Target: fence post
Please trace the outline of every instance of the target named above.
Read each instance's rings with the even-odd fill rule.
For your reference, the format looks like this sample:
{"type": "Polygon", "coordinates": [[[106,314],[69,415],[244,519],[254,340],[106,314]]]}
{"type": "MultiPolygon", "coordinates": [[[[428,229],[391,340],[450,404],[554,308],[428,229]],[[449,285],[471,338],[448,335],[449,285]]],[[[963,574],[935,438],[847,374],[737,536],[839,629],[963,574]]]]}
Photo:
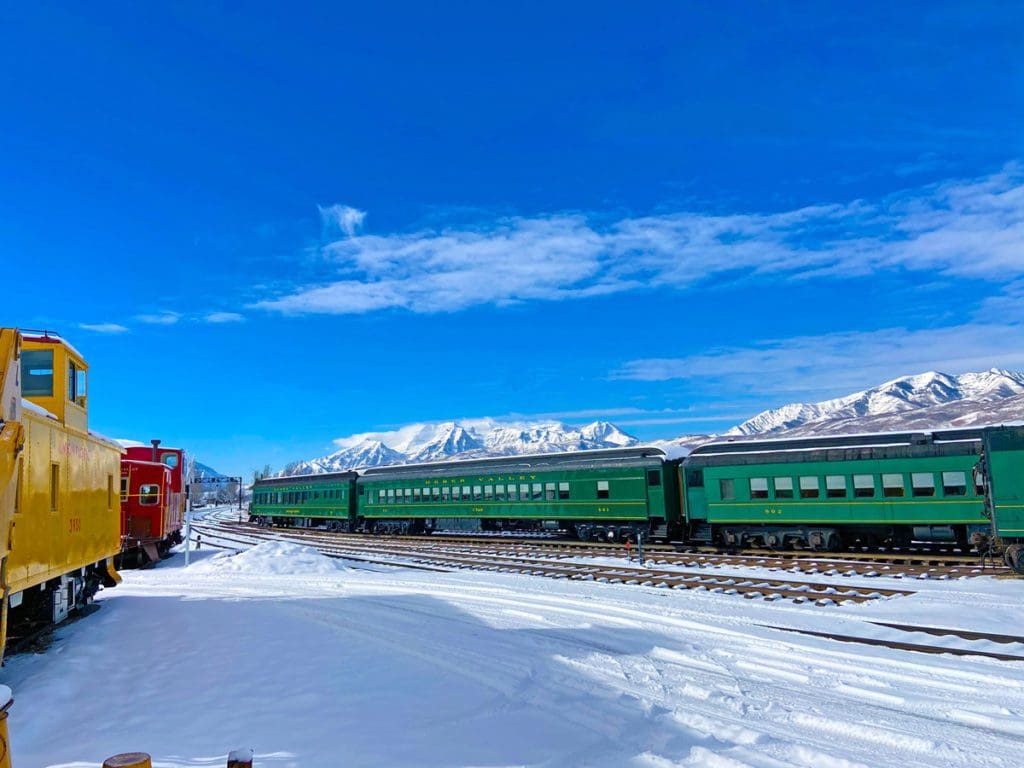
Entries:
{"type": "Polygon", "coordinates": [[[139,752],[124,753],[113,756],[104,761],[103,768],[152,768],[151,758],[148,754],[139,752]]]}
{"type": "Polygon", "coordinates": [[[227,768],[252,768],[253,760],[253,749],[239,749],[231,751],[227,758],[227,768]]]}

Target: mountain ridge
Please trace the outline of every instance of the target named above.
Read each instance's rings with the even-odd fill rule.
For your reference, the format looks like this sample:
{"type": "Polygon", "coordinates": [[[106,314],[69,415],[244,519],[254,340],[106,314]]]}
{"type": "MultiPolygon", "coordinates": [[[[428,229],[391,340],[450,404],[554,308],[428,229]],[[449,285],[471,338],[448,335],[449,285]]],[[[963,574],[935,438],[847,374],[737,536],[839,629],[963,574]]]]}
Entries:
{"type": "Polygon", "coordinates": [[[761,437],[806,436],[831,433],[877,432],[976,426],[1012,421],[1024,421],[1024,373],[993,368],[986,371],[951,375],[934,371],[900,377],[849,395],[813,403],[791,403],[761,412],[719,435],[688,435],[645,443],[603,419],[576,428],[556,420],[504,424],[491,419],[474,420],[473,424],[451,421],[407,425],[393,434],[398,436],[393,447],[376,438],[355,436],[338,441],[343,447],[328,456],[290,463],[280,474],[297,475],[341,471],[360,467],[648,445],[661,448],[676,456],[716,437],[740,440],[761,437]]]}

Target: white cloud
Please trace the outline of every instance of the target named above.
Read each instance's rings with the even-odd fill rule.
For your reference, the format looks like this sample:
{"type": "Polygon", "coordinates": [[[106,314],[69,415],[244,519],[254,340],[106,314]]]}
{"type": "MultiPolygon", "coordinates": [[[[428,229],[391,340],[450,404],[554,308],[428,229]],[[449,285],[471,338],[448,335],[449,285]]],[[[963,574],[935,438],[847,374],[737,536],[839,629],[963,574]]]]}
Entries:
{"type": "Polygon", "coordinates": [[[350,237],[354,235],[356,230],[362,226],[366,216],[366,212],[346,205],[338,204],[327,206],[318,206],[319,211],[325,230],[332,233],[340,232],[350,237]]]}
{"type": "Polygon", "coordinates": [[[1024,368],[1024,325],[1013,323],[978,323],[919,330],[893,328],[864,332],[842,332],[757,342],[748,346],[723,348],[681,358],[656,358],[631,361],[614,374],[613,378],[647,381],[684,380],[702,380],[717,384],[725,381],[731,389],[745,389],[758,392],[838,392],[854,390],[902,375],[932,370],[954,373],[982,370],[992,367],[1024,368]]]}
{"type": "Polygon", "coordinates": [[[141,314],[136,316],[136,320],[143,323],[162,325],[171,325],[177,323],[181,317],[180,313],[167,310],[151,314],[141,314]]]}
{"type": "Polygon", "coordinates": [[[245,320],[244,316],[238,313],[230,312],[213,312],[205,315],[203,318],[204,322],[219,324],[224,323],[241,322],[245,320]]]}
{"type": "Polygon", "coordinates": [[[421,313],[459,310],[476,305],[579,298],[656,287],[688,288],[714,277],[797,278],[846,277],[886,270],[916,270],[944,276],[971,277],[1003,284],[1024,276],[1024,174],[1014,165],[1003,172],[979,179],[928,186],[876,201],[812,206],[783,212],[722,215],[682,212],[627,218],[608,223],[580,214],[502,218],[480,227],[384,235],[355,235],[365,213],[339,204],[319,209],[326,224],[347,235],[323,248],[322,254],[337,265],[337,277],[252,306],[289,314],[354,314],[395,307],[421,313]]]}
{"type": "Polygon", "coordinates": [[[82,323],[78,325],[81,329],[98,333],[109,334],[118,334],[130,331],[126,326],[114,323],[102,323],[90,324],[82,323]]]}

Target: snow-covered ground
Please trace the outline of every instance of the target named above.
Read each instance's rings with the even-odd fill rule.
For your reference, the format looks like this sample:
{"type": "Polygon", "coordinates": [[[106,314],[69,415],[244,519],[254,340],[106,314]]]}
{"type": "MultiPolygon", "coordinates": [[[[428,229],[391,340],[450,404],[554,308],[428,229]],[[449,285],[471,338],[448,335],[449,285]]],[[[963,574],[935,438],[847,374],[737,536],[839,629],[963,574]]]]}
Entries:
{"type": "MultiPolygon", "coordinates": [[[[928,655],[786,633],[765,624],[1023,654],[1024,647],[906,634],[867,623],[876,620],[1016,633],[1024,603],[1024,581],[983,579],[927,583],[918,594],[854,606],[819,607],[745,600],[737,596],[478,572],[439,573],[340,563],[293,544],[269,543],[235,556],[203,549],[186,571],[181,554],[148,571],[126,572],[123,585],[101,593],[100,611],[61,630],[45,655],[13,657],[2,674],[16,695],[9,722],[14,767],[94,768],[113,753],[140,750],[152,753],[156,768],[221,765],[231,748],[253,747],[256,767],[606,766],[743,768],[890,766],[1018,766],[1024,754],[1024,663],[981,658],[928,655]]],[[[918,588],[920,583],[885,579],[895,585],[918,588]]]]}

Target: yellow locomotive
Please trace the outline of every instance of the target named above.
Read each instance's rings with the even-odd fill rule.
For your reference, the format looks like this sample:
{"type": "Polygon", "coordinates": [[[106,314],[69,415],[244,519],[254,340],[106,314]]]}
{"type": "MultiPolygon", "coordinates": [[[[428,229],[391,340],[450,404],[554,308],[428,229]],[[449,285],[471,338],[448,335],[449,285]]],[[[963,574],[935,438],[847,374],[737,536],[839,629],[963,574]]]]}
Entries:
{"type": "Polygon", "coordinates": [[[112,586],[120,580],[112,562],[120,547],[120,445],[89,431],[86,389],[88,367],[80,354],[67,342],[52,333],[0,329],[0,476],[0,552],[3,556],[0,579],[4,597],[0,625],[0,654],[6,644],[8,627],[23,619],[32,624],[57,623],[89,601],[101,585],[112,586]]]}

